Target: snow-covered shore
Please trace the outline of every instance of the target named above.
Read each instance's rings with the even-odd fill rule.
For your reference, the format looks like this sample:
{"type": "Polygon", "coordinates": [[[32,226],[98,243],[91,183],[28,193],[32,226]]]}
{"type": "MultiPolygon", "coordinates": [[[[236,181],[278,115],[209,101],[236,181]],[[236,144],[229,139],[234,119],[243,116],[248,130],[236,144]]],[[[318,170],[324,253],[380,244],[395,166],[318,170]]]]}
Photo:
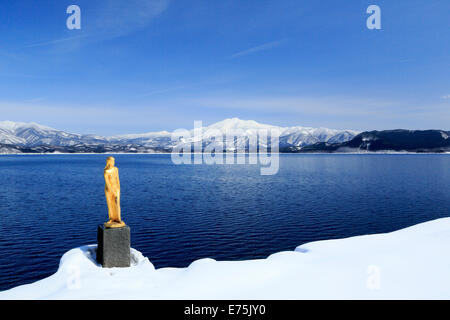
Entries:
{"type": "Polygon", "coordinates": [[[204,259],[196,261],[186,268],[164,268],[155,270],[151,262],[136,250],[132,250],[133,262],[131,268],[121,268],[104,269],[95,262],[95,244],[70,250],[62,257],[58,271],[54,275],[37,282],[0,292],[0,299],[450,299],[450,217],[424,223],[392,233],[362,236],[345,239],[321,241],[305,244],[293,251],[276,253],[265,259],[233,262],[204,259]]]}

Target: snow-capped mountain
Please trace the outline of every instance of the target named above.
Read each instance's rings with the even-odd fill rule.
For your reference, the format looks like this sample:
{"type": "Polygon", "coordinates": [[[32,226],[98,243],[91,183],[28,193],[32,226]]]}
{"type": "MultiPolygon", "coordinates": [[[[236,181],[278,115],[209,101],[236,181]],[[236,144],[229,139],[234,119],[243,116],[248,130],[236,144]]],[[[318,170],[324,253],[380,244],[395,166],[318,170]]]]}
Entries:
{"type": "MultiPolygon", "coordinates": [[[[106,137],[91,135],[73,134],[38,124],[7,121],[2,121],[0,125],[0,152],[13,152],[17,149],[26,152],[83,152],[106,152],[110,151],[123,152],[138,152],[169,151],[176,146],[190,144],[196,140],[193,128],[189,132],[191,137],[186,137],[177,142],[172,142],[172,133],[167,131],[122,135],[106,137]]],[[[341,143],[351,140],[358,132],[350,130],[338,130],[322,128],[296,127],[281,127],[264,124],[251,120],[243,120],[236,118],[224,120],[202,128],[203,145],[215,145],[222,143],[216,139],[218,135],[232,135],[236,137],[234,147],[227,146],[226,150],[243,150],[256,139],[256,135],[263,130],[277,130],[280,134],[280,148],[292,148],[297,149],[320,142],[335,143],[341,143]]]]}
{"type": "MultiPolygon", "coordinates": [[[[263,130],[277,130],[280,135],[280,148],[284,148],[291,147],[298,148],[320,142],[339,143],[349,141],[359,133],[351,130],[338,130],[323,128],[297,127],[282,127],[259,123],[252,120],[242,120],[238,118],[230,118],[202,128],[203,145],[217,145],[221,143],[214,140],[218,134],[224,136],[225,134],[236,136],[235,147],[230,149],[243,150],[249,141],[256,141],[255,136],[263,130]]],[[[171,133],[164,131],[165,132],[149,133],[133,135],[118,136],[111,138],[117,141],[126,141],[129,143],[142,144],[147,146],[174,147],[175,145],[171,140],[171,133]]],[[[194,129],[190,129],[191,138],[181,140],[180,143],[185,144],[190,144],[196,140],[194,129]]]]}

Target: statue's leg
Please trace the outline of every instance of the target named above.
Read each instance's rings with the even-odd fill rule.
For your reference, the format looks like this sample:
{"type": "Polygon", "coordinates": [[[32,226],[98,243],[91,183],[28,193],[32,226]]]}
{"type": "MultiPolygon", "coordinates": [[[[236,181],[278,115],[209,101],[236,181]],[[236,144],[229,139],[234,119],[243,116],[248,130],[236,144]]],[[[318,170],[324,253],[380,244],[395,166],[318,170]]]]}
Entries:
{"type": "Polygon", "coordinates": [[[105,192],[107,204],[108,210],[109,221],[106,223],[112,223],[113,221],[114,216],[113,213],[113,198],[109,193],[105,192]]]}
{"type": "Polygon", "coordinates": [[[117,197],[116,200],[117,212],[116,210],[117,214],[117,221],[119,222],[123,221],[121,219],[121,212],[120,201],[120,197],[117,197]]]}
{"type": "Polygon", "coordinates": [[[116,222],[116,206],[115,197],[112,195],[110,198],[111,211],[111,215],[110,219],[112,222],[116,222]]]}

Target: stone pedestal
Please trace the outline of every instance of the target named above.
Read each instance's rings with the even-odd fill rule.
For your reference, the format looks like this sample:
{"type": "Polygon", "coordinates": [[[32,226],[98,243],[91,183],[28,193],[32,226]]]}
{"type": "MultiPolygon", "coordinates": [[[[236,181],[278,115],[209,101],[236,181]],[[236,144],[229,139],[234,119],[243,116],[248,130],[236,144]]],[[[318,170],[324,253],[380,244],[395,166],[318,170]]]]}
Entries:
{"type": "Polygon", "coordinates": [[[97,254],[96,259],[104,268],[121,267],[130,267],[130,228],[126,226],[118,228],[107,228],[103,225],[99,225],[97,237],[98,241],[97,254]]]}

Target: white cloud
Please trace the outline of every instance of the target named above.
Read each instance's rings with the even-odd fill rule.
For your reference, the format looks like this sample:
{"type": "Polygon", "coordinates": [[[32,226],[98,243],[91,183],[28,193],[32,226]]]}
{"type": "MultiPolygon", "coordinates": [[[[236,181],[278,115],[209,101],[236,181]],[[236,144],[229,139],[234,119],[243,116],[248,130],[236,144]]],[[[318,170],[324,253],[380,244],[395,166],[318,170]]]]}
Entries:
{"type": "Polygon", "coordinates": [[[169,112],[160,112],[168,107],[164,104],[150,104],[144,107],[112,105],[92,104],[88,105],[82,104],[66,104],[37,99],[31,99],[20,102],[16,102],[0,101],[0,121],[7,120],[22,122],[34,122],[57,129],[73,133],[110,135],[165,130],[171,130],[185,126],[186,121],[186,115],[180,112],[176,114],[169,112]]]}
{"type": "Polygon", "coordinates": [[[216,97],[202,97],[183,101],[179,104],[186,104],[184,108],[200,107],[211,110],[216,109],[220,112],[228,111],[237,114],[244,112],[251,115],[250,118],[256,118],[262,115],[279,119],[281,124],[286,123],[292,123],[292,119],[296,119],[295,123],[303,125],[316,127],[321,126],[333,128],[348,128],[356,130],[405,128],[416,129],[428,129],[432,128],[448,130],[448,125],[450,118],[450,110],[444,103],[432,104],[418,104],[410,101],[381,99],[366,97],[337,96],[315,97],[281,96],[240,97],[214,96],[216,97]]]}
{"type": "Polygon", "coordinates": [[[41,124],[71,132],[104,134],[105,135],[164,130],[171,130],[185,126],[195,119],[218,121],[227,117],[237,116],[283,126],[296,125],[360,130],[405,128],[414,129],[438,129],[449,130],[450,112],[446,101],[436,104],[418,104],[414,102],[372,98],[373,97],[331,96],[319,97],[283,96],[237,96],[231,97],[226,94],[219,94],[210,96],[175,97],[149,100],[144,103],[123,105],[119,103],[91,103],[65,104],[38,97],[19,102],[0,102],[0,120],[7,120],[27,122],[33,121],[41,124]]]}
{"type": "Polygon", "coordinates": [[[450,94],[448,94],[441,97],[446,100],[449,99],[450,99],[450,94]]]}
{"type": "Polygon", "coordinates": [[[231,59],[251,54],[262,51],[268,50],[279,46],[284,42],[286,41],[285,39],[281,39],[281,40],[274,41],[263,44],[255,47],[238,52],[230,56],[231,59]]]}

